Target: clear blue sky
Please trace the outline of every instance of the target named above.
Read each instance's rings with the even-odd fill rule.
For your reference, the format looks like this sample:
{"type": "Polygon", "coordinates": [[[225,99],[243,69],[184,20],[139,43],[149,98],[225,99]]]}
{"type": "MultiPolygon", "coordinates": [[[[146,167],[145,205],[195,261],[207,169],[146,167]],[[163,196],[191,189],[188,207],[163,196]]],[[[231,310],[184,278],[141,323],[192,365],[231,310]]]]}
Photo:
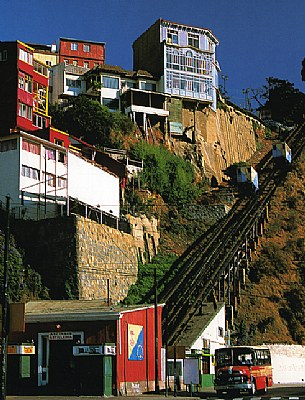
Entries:
{"type": "Polygon", "coordinates": [[[221,67],[220,83],[222,83],[221,75],[227,75],[226,88],[231,99],[238,105],[244,105],[243,89],[262,87],[269,76],[290,81],[297,88],[305,93],[305,82],[301,82],[301,63],[305,55],[305,0],[148,0],[1,0],[0,7],[1,22],[0,27],[0,41],[19,39],[26,42],[49,44],[54,42],[60,37],[66,37],[106,42],[106,63],[120,66],[126,69],[132,69],[132,44],[135,39],[159,18],[210,29],[220,42],[216,52],[221,67]]]}

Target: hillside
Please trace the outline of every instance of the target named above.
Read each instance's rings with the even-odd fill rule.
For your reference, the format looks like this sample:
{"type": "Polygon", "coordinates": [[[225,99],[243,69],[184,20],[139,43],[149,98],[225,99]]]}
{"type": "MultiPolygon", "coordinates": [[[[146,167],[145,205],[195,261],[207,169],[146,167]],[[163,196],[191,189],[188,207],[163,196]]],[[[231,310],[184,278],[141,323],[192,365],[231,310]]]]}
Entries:
{"type": "Polygon", "coordinates": [[[304,251],[305,223],[304,205],[305,187],[304,175],[305,171],[305,151],[298,162],[294,164],[283,185],[277,188],[271,204],[268,224],[249,269],[249,273],[246,284],[241,297],[237,315],[235,320],[236,336],[240,343],[246,342],[257,343],[268,342],[305,344],[305,296],[304,292],[305,274],[305,255],[304,251]]]}
{"type": "MultiPolygon", "coordinates": [[[[305,172],[305,151],[297,163],[294,163],[282,186],[277,188],[271,203],[268,222],[265,227],[265,231],[249,266],[245,285],[242,289],[241,295],[235,318],[234,327],[231,333],[232,342],[237,344],[276,343],[295,343],[304,344],[305,334],[304,322],[305,298],[303,287],[305,280],[305,256],[304,252],[305,222],[304,208],[305,184],[303,177],[305,172]]],[[[162,255],[173,253],[178,256],[204,231],[208,228],[208,224],[202,221],[188,219],[178,210],[165,213],[161,216],[161,229],[160,252],[156,264],[158,269],[170,267],[164,263],[162,267],[162,255]]],[[[200,204],[215,204],[225,199],[224,192],[228,193],[227,189],[221,188],[204,193],[200,204]]],[[[271,141],[265,139],[261,144],[259,152],[253,158],[254,163],[268,151],[270,151],[271,141]]],[[[143,277],[151,270],[151,266],[143,266],[139,277],[143,277]]],[[[145,281],[141,280],[138,285],[145,286],[145,281]]]]}

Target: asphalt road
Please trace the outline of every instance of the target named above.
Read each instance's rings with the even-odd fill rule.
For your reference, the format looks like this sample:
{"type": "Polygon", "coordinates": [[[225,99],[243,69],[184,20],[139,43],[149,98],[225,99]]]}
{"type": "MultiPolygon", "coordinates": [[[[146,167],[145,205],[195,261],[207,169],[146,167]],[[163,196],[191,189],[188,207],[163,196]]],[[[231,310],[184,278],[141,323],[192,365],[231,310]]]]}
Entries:
{"type": "MultiPolygon", "coordinates": [[[[258,394],[254,396],[241,395],[229,399],[248,400],[252,399],[255,400],[263,399],[278,400],[282,399],[299,400],[305,400],[305,382],[304,385],[275,385],[269,389],[267,394],[262,395],[258,394]]],[[[121,396],[121,400],[160,400],[164,399],[173,400],[178,398],[178,400],[190,400],[191,397],[194,400],[210,399],[213,400],[219,399],[214,390],[210,389],[208,390],[191,394],[184,392],[178,392],[175,398],[171,392],[166,398],[165,394],[158,395],[152,394],[148,394],[137,396],[121,396]]],[[[105,399],[103,396],[6,396],[6,400],[98,400],[105,399]]],[[[112,396],[114,400],[117,396],[112,396]]]]}

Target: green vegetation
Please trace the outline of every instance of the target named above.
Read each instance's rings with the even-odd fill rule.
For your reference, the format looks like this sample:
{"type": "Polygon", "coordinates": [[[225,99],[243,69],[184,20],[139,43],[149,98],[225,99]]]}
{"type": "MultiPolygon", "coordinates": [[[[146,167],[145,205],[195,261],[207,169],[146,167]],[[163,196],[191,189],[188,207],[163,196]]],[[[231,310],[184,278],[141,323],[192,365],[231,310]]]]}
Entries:
{"type": "Polygon", "coordinates": [[[131,156],[137,159],[143,159],[144,163],[144,170],[140,177],[143,187],[162,196],[163,200],[168,204],[181,205],[186,202],[189,203],[194,201],[200,195],[201,191],[200,185],[195,182],[195,176],[194,169],[191,163],[181,157],[175,155],[169,151],[162,145],[151,145],[145,142],[142,142],[135,145],[131,151],[131,156]]]}
{"type": "Polygon", "coordinates": [[[61,108],[57,105],[50,106],[50,114],[52,117],[52,122],[53,126],[98,147],[105,146],[112,147],[123,148],[126,138],[130,138],[133,134],[135,130],[134,125],[128,117],[120,112],[111,112],[107,107],[103,106],[97,101],[84,96],[79,96],[69,100],[68,106],[61,108]]]}
{"type": "MultiPolygon", "coordinates": [[[[8,261],[8,290],[9,300],[13,302],[29,300],[30,299],[44,299],[49,298],[48,291],[43,285],[41,280],[41,276],[30,267],[23,264],[23,259],[21,254],[16,247],[13,237],[11,237],[8,261]]],[[[1,278],[0,292],[2,297],[3,283],[4,259],[4,235],[0,232],[0,280],[1,278]]]]}
{"type": "Polygon", "coordinates": [[[160,254],[155,256],[151,263],[145,265],[141,264],[139,265],[138,280],[136,284],[132,285],[129,289],[128,295],[124,300],[123,304],[129,305],[136,304],[140,304],[148,293],[151,291],[154,286],[154,281],[155,269],[156,273],[157,281],[167,272],[177,258],[174,254],[170,254],[164,255],[160,254]]]}

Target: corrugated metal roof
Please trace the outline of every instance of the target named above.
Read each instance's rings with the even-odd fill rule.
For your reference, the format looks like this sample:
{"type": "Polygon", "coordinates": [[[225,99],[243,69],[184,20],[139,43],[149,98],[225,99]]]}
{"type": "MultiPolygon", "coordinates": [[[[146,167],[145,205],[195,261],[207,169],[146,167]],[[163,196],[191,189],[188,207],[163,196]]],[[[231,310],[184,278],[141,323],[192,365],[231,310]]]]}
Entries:
{"type": "Polygon", "coordinates": [[[202,310],[197,313],[188,324],[188,326],[181,336],[177,341],[176,345],[185,346],[191,348],[192,346],[202,333],[208,326],[213,319],[218,313],[225,304],[221,302],[215,307],[214,303],[204,303],[202,306],[202,310]]]}
{"type": "Polygon", "coordinates": [[[44,300],[40,301],[30,301],[25,305],[26,323],[42,322],[55,321],[53,320],[72,321],[79,320],[83,321],[110,320],[116,320],[120,318],[123,313],[154,307],[153,305],[125,306],[106,306],[104,302],[100,300],[44,300]]]}

